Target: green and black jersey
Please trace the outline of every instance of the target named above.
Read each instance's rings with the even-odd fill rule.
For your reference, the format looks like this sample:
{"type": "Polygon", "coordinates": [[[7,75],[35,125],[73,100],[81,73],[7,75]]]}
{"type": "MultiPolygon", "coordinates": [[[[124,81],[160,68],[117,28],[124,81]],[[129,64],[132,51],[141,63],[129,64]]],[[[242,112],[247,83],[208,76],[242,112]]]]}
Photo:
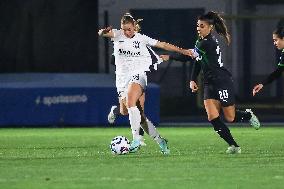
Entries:
{"type": "Polygon", "coordinates": [[[197,81],[196,80],[196,79],[201,69],[202,69],[204,77],[204,83],[211,83],[215,84],[217,83],[226,81],[229,78],[231,78],[231,74],[223,65],[222,59],[222,55],[217,39],[210,34],[205,37],[205,38],[197,40],[195,46],[195,52],[197,52],[198,56],[196,57],[196,61],[191,76],[191,80],[197,81]]]}
{"type": "Polygon", "coordinates": [[[284,73],[284,49],[283,49],[281,54],[280,61],[278,64],[277,69],[268,76],[262,83],[264,85],[266,85],[272,82],[276,79],[280,77],[282,73],[283,71],[284,73]]]}

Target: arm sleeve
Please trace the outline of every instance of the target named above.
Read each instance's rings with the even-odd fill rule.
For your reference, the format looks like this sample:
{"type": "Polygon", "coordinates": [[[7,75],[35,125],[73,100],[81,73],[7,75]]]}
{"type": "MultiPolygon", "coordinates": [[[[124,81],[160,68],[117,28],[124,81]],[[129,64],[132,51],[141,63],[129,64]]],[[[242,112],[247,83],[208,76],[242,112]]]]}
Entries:
{"type": "Polygon", "coordinates": [[[145,40],[146,45],[153,46],[155,46],[158,42],[158,40],[152,38],[142,34],[143,38],[144,42],[145,40]]]}
{"type": "Polygon", "coordinates": [[[193,61],[191,72],[191,81],[193,81],[197,82],[197,78],[200,72],[201,68],[200,62],[199,64],[197,61],[193,61]]]}
{"type": "Polygon", "coordinates": [[[280,64],[277,69],[269,75],[266,79],[261,82],[264,86],[265,85],[269,84],[281,76],[281,75],[284,70],[284,66],[280,66],[280,64]]]}
{"type": "Polygon", "coordinates": [[[121,35],[121,31],[116,29],[111,30],[113,31],[114,37],[110,39],[113,41],[116,41],[121,35]]]}
{"type": "Polygon", "coordinates": [[[171,54],[169,57],[172,61],[173,60],[184,62],[190,61],[193,59],[190,57],[182,54],[176,53],[171,54]]]}

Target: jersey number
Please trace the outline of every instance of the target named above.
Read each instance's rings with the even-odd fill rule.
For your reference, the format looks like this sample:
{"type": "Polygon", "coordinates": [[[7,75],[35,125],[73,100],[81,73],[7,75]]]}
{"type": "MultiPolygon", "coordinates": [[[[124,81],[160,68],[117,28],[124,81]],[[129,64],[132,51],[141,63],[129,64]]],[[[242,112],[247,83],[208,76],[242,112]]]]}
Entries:
{"type": "Polygon", "coordinates": [[[133,78],[133,80],[139,80],[139,74],[132,76],[133,78]]]}
{"type": "Polygon", "coordinates": [[[222,55],[221,57],[222,52],[221,54],[219,44],[216,49],[217,55],[219,55],[218,60],[218,64],[219,62],[220,67],[224,67],[223,66],[222,57],[221,59],[222,55]]]}
{"type": "Polygon", "coordinates": [[[220,91],[219,92],[219,96],[221,100],[227,102],[227,100],[229,96],[228,91],[226,90],[222,90],[220,91]]]}

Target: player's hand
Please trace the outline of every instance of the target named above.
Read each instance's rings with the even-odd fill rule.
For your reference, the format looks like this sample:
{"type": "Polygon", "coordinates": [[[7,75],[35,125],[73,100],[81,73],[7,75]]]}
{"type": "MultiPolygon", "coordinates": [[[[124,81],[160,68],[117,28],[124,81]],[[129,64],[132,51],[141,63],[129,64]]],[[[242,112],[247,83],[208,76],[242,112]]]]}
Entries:
{"type": "Polygon", "coordinates": [[[169,55],[160,55],[159,57],[164,61],[168,61],[169,59],[169,55]]]}
{"type": "Polygon", "coordinates": [[[111,31],[112,30],[112,26],[109,26],[109,27],[102,29],[99,30],[98,33],[99,36],[103,36],[102,35],[107,33],[111,31]]]}
{"type": "Polygon", "coordinates": [[[256,85],[255,85],[252,92],[253,96],[255,96],[255,94],[259,92],[263,87],[263,84],[258,84],[256,85]]]}
{"type": "Polygon", "coordinates": [[[182,51],[182,55],[183,54],[187,56],[191,56],[192,58],[193,54],[193,53],[192,49],[185,49],[182,51]]]}
{"type": "Polygon", "coordinates": [[[195,93],[196,91],[197,93],[198,87],[195,81],[190,81],[190,89],[193,90],[191,91],[195,93]]]}

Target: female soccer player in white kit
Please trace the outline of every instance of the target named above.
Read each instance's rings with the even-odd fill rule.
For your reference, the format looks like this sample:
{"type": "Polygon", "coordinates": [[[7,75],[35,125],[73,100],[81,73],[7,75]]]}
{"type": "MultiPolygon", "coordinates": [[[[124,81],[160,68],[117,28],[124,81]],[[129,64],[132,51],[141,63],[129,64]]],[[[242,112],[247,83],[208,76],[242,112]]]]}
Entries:
{"type": "MultiPolygon", "coordinates": [[[[141,113],[137,107],[136,104],[140,97],[144,94],[147,84],[147,77],[146,72],[151,70],[149,69],[154,66],[153,63],[149,47],[152,46],[166,50],[180,53],[191,56],[191,51],[180,48],[168,43],[159,41],[137,32],[139,27],[137,22],[128,12],[121,19],[121,30],[111,29],[110,27],[99,30],[98,34],[104,37],[108,37],[113,40],[116,71],[116,85],[118,94],[122,103],[127,107],[133,138],[130,148],[130,152],[135,152],[140,148],[139,131],[141,120],[141,113]]],[[[153,124],[149,121],[148,126],[148,134],[158,143],[163,154],[169,154],[170,151],[167,145],[167,140],[161,137],[153,124]]]]}

